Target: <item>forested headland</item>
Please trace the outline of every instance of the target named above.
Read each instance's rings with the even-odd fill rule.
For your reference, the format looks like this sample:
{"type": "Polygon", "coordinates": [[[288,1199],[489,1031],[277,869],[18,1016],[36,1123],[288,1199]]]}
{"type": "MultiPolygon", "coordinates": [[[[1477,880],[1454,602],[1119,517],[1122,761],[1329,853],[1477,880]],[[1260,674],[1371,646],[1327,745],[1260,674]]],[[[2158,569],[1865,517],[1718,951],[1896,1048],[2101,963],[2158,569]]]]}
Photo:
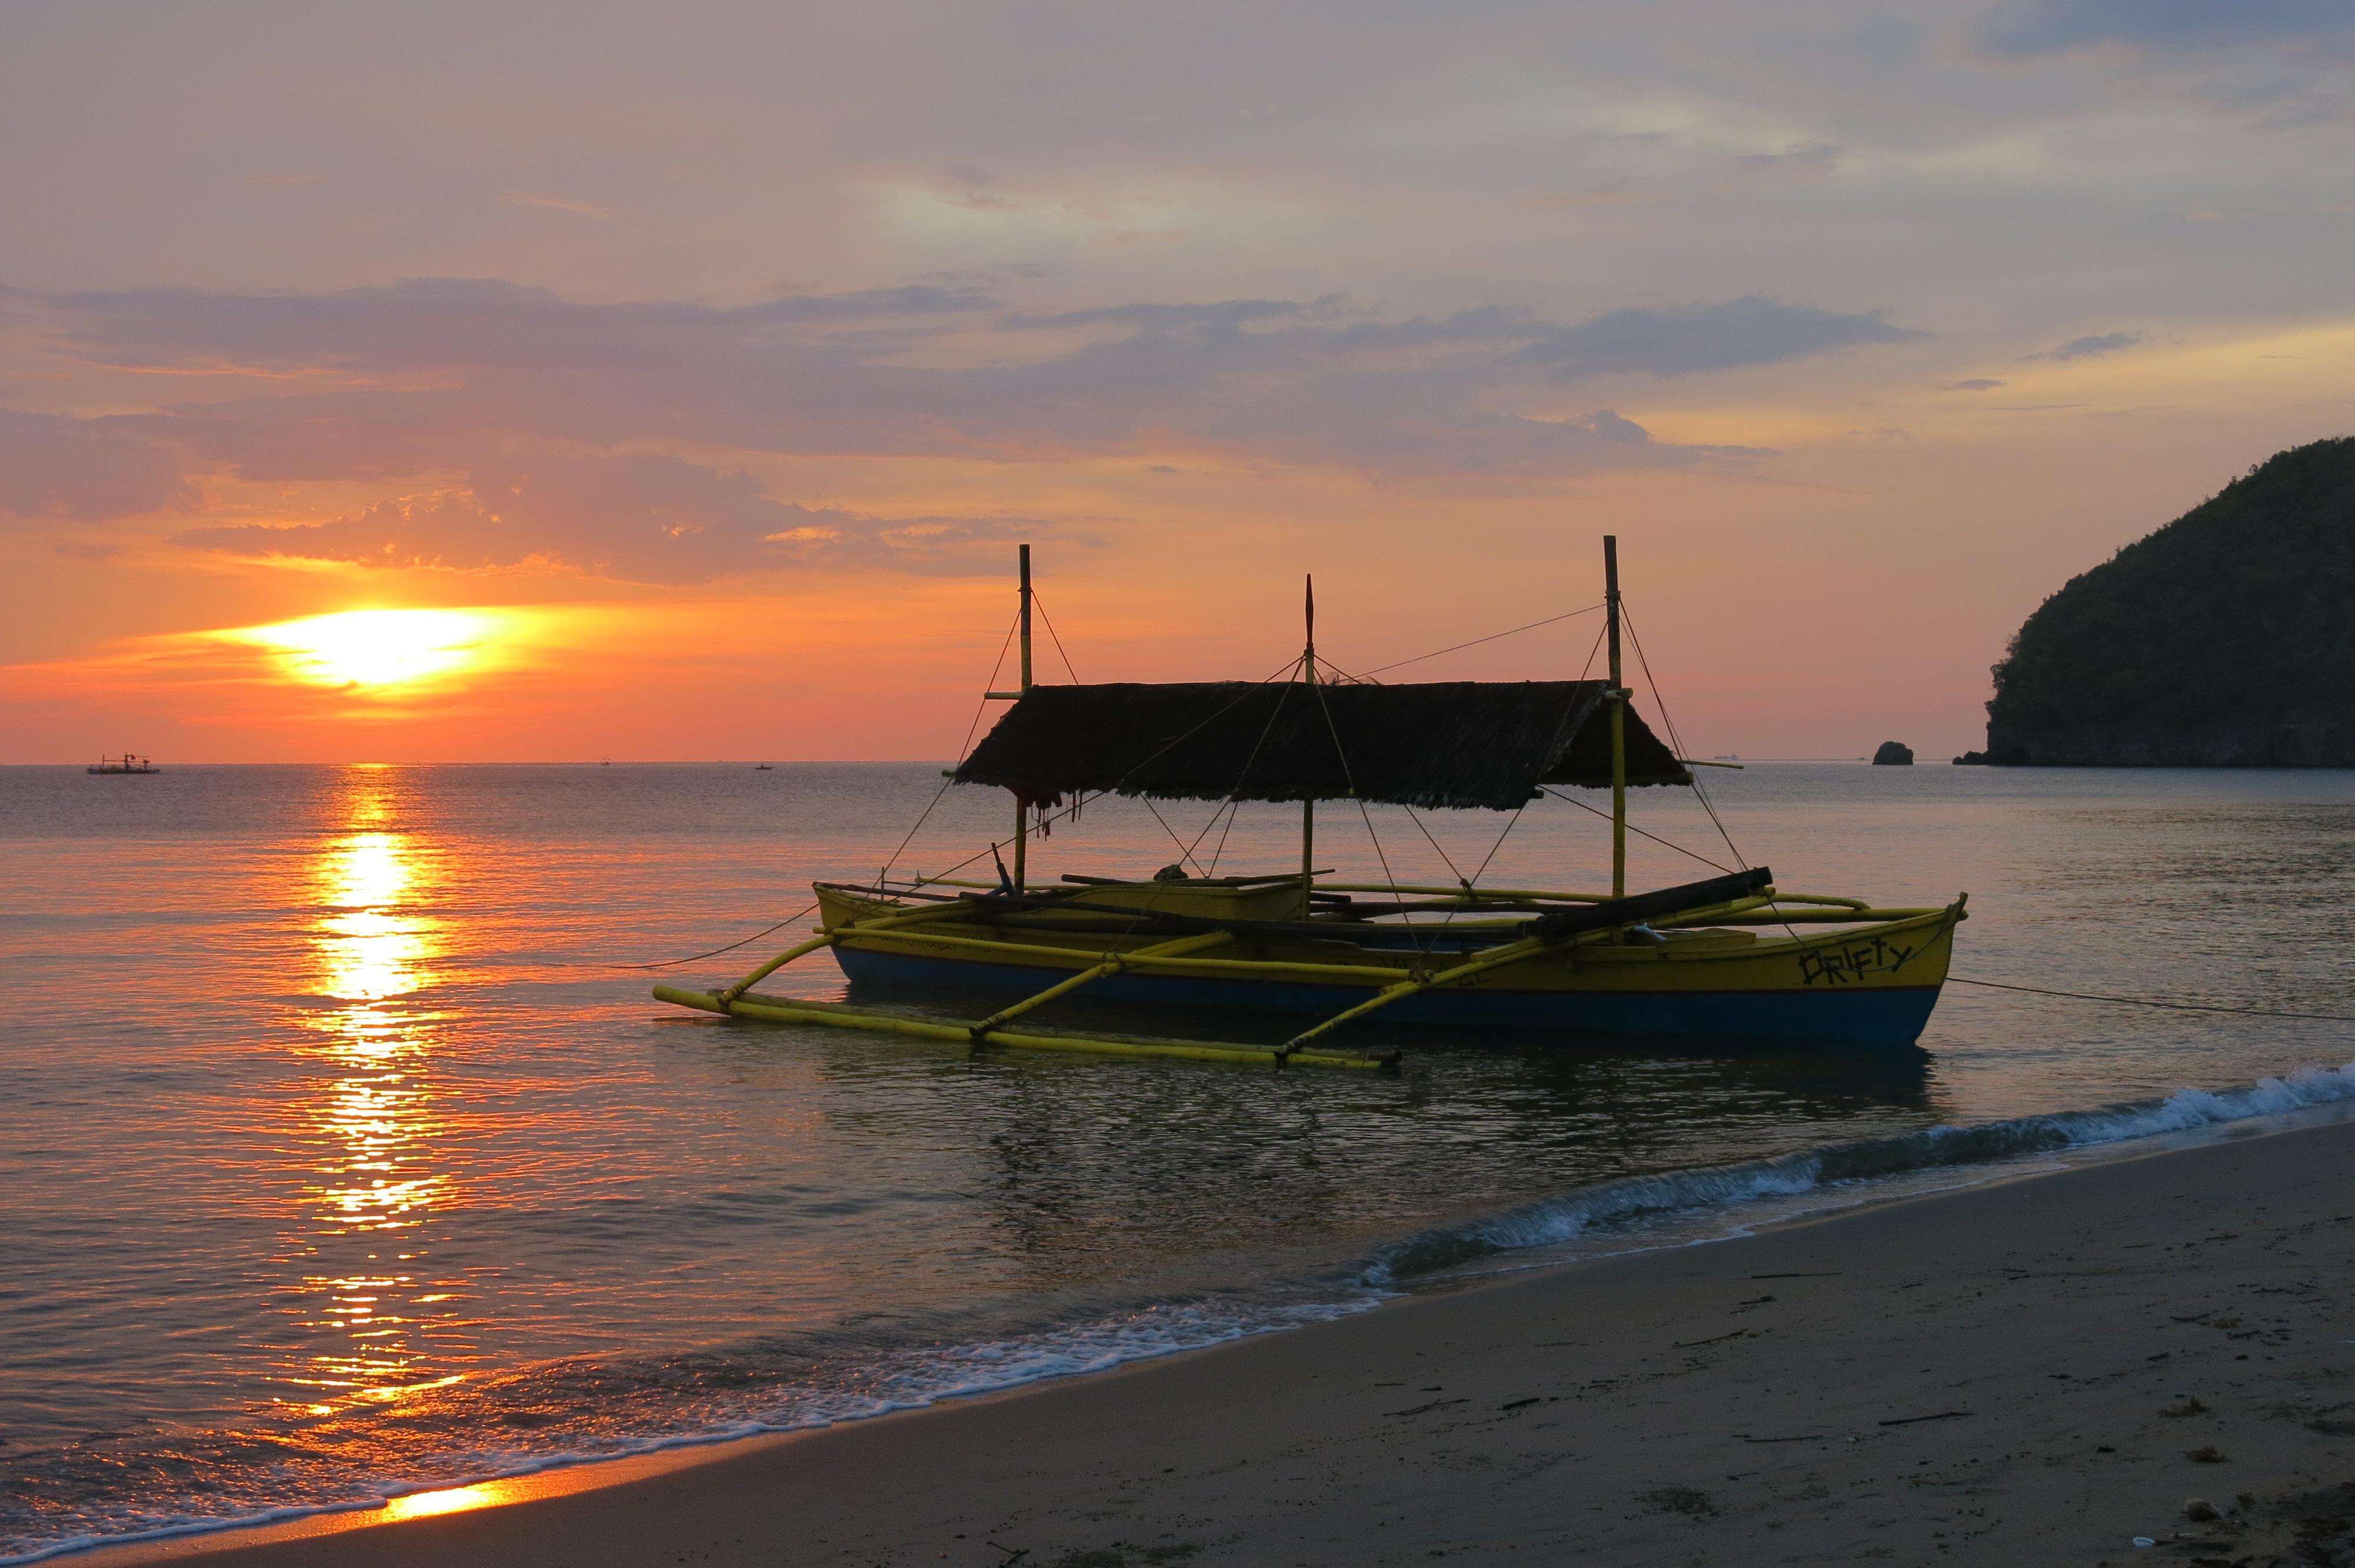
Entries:
{"type": "Polygon", "coordinates": [[[2276,454],[2193,509],[2064,585],[2027,619],[1995,670],[1985,761],[2010,765],[2286,767],[2355,767],[2355,437],[2320,440],[2276,454]]]}

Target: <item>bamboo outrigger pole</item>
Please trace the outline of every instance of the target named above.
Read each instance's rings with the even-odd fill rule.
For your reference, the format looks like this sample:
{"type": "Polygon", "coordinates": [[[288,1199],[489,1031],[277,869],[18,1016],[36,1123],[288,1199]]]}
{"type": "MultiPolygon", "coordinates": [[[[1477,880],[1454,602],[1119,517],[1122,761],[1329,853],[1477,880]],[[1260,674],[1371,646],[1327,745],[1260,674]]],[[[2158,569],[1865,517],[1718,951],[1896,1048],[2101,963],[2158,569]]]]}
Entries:
{"type": "Polygon", "coordinates": [[[1625,727],[1625,703],[1630,694],[1623,687],[1621,649],[1621,609],[1615,535],[1604,536],[1609,682],[1613,845],[1612,895],[1614,898],[1625,896],[1626,832],[1626,769],[1625,727]]]}
{"type": "MultiPolygon", "coordinates": [[[[1315,800],[1308,799],[1303,800],[1302,834],[1301,905],[1300,918],[1309,919],[1313,913],[1315,800]]],[[[1305,683],[1313,686],[1317,680],[1314,640],[1314,608],[1313,574],[1305,577],[1305,645],[1302,663],[1305,683]]]]}

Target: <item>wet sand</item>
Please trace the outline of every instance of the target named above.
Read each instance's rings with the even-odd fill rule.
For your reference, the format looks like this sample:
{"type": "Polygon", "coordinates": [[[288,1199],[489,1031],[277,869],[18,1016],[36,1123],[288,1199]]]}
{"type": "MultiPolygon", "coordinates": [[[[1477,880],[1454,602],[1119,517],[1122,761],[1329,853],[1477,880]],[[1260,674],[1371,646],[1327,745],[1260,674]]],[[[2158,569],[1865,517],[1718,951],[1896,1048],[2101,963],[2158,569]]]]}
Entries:
{"type": "Polygon", "coordinates": [[[1876,1562],[2355,1563],[2355,1121],[2223,1142],[1871,1208],[1726,1243],[1603,1261],[1411,1301],[1348,1320],[986,1399],[720,1451],[709,1461],[570,1495],[295,1539],[216,1536],[148,1550],[209,1568],[413,1568],[417,1565],[950,1564],[954,1568],[1140,1568],[1140,1564],[1423,1564],[1436,1560],[1635,1564],[1876,1562]]]}

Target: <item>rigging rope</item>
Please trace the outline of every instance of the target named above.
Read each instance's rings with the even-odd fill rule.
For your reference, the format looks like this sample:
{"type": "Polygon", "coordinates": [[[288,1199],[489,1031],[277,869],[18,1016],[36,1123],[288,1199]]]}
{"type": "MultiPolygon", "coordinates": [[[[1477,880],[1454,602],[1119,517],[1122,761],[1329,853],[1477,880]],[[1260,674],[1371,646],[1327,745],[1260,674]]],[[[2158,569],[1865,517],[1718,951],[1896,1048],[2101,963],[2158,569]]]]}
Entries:
{"type": "MultiPolygon", "coordinates": [[[[1458,878],[1467,895],[1481,879],[1528,809],[1529,801],[1524,801],[1510,816],[1470,879],[1458,878]]],[[[1608,630],[1606,625],[1598,630],[1581,669],[1579,679],[1582,683],[1589,677],[1595,659],[1599,654],[1608,630]]],[[[1456,912],[1451,908],[1440,923],[1443,930],[1452,923],[1456,912]]],[[[1558,739],[1561,725],[1568,719],[1566,711],[1561,720],[1558,720],[1556,736],[1558,739]]]]}
{"type": "Polygon", "coordinates": [[[1424,654],[1396,662],[1367,671],[1351,678],[1362,681],[1375,674],[1423,662],[1453,652],[1596,611],[1605,608],[1600,604],[1559,615],[1424,654]]]}
{"type": "Polygon", "coordinates": [[[1949,975],[1950,982],[2055,998],[2149,1007],[2166,1010],[2286,1018],[2314,1021],[2355,1022],[2355,1015],[2309,1012],[2252,1007],[2239,1007],[2172,1001],[2143,998],[2079,992],[1998,982],[1949,975]]]}
{"type": "MultiPolygon", "coordinates": [[[[1045,609],[1042,599],[1034,589],[1032,593],[1032,601],[1047,629],[1059,654],[1074,684],[1081,683],[1071,662],[1062,645],[1052,623],[1045,609]]],[[[996,680],[993,673],[992,684],[996,680]]]]}
{"type": "MultiPolygon", "coordinates": [[[[1193,862],[1192,849],[1162,817],[1149,797],[1140,796],[1141,800],[1178,849],[1181,855],[1181,863],[1193,862]]],[[[1194,862],[1199,872],[1200,868],[1199,862],[1194,862]]]]}
{"type": "MultiPolygon", "coordinates": [[[[1734,870],[1630,823],[1626,824],[1629,832],[1685,855],[1722,873],[1730,873],[1734,870]]],[[[1549,786],[1540,785],[1544,792],[1590,813],[1609,820],[1611,814],[1549,786]]]]}
{"type": "Polygon", "coordinates": [[[1195,848],[1207,836],[1211,827],[1217,825],[1221,810],[1227,814],[1227,829],[1222,832],[1219,850],[1214,853],[1209,870],[1213,874],[1220,859],[1240,806],[1240,791],[1278,715],[1289,689],[1289,685],[1271,710],[1271,714],[1237,778],[1234,791],[1213,813],[1195,841],[1195,848]]]}
{"type": "MultiPolygon", "coordinates": [[[[1394,889],[1397,885],[1395,875],[1389,866],[1386,853],[1375,830],[1366,803],[1357,797],[1353,771],[1339,736],[1322,686],[1314,681],[1315,671],[1312,664],[1306,669],[1310,688],[1315,694],[1336,747],[1336,755],[1341,765],[1350,798],[1356,801],[1382,869],[1384,882],[1394,889]]],[[[1428,954],[1428,940],[1417,935],[1415,942],[1418,951],[1428,954]]],[[[1306,893],[1305,889],[1303,916],[1307,919],[1314,911],[1306,906],[1306,893]]],[[[1308,882],[1305,863],[1304,869],[1304,885],[1308,882]]]]}
{"type": "Polygon", "coordinates": [[[1412,808],[1402,804],[1401,809],[1438,854],[1457,884],[1466,887],[1470,885],[1448,853],[1433,836],[1412,808]]]}
{"type": "MultiPolygon", "coordinates": [[[[878,885],[887,881],[890,870],[922,827],[954,782],[954,779],[944,778],[940,787],[879,872],[878,885]]],[[[985,692],[995,688],[997,676],[1019,623],[1018,612],[1009,625],[984,688],[985,692]]],[[[986,695],[979,700],[958,753],[960,759],[970,755],[973,738],[989,700],[986,695]]]]}
{"type": "MultiPolygon", "coordinates": [[[[1679,758],[1688,755],[1664,698],[1649,668],[1623,594],[1621,604],[1621,616],[1627,627],[1630,641],[1637,654],[1639,663],[1668,733],[1670,741],[1679,758]]],[[[1739,866],[1748,870],[1748,863],[1721,821],[1695,774],[1691,788],[1739,866]]]]}

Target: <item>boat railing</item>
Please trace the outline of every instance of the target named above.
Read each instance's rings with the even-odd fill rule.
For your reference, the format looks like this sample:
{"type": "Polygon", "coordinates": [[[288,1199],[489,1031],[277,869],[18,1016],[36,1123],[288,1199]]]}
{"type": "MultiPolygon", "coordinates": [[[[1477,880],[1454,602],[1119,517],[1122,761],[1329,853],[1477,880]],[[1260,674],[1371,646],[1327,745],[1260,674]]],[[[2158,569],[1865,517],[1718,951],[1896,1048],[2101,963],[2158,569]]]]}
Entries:
{"type": "MultiPolygon", "coordinates": [[[[1328,910],[1330,914],[1357,923],[1395,918],[1410,924],[1421,916],[1471,913],[1526,913],[1551,906],[1608,903],[1610,895],[1584,891],[1366,882],[1319,882],[1318,895],[1389,895],[1395,902],[1389,907],[1359,904],[1328,910]]],[[[1916,917],[1940,913],[1945,906],[1886,906],[1851,896],[1775,891],[1770,899],[1744,900],[1740,909],[1699,910],[1651,922],[1662,928],[1708,924],[1775,926],[1860,924],[1916,917]]],[[[954,900],[967,892],[997,893],[1000,885],[981,880],[917,875],[902,882],[826,885],[847,892],[933,902],[954,900]],[[958,889],[958,893],[940,894],[923,891],[932,887],[958,889]]],[[[1024,898],[1057,898],[1090,889],[1130,885],[1120,878],[1070,877],[1075,887],[1028,890],[1024,898]]],[[[1217,880],[1239,885],[1293,878],[1260,876],[1217,880]]]]}

